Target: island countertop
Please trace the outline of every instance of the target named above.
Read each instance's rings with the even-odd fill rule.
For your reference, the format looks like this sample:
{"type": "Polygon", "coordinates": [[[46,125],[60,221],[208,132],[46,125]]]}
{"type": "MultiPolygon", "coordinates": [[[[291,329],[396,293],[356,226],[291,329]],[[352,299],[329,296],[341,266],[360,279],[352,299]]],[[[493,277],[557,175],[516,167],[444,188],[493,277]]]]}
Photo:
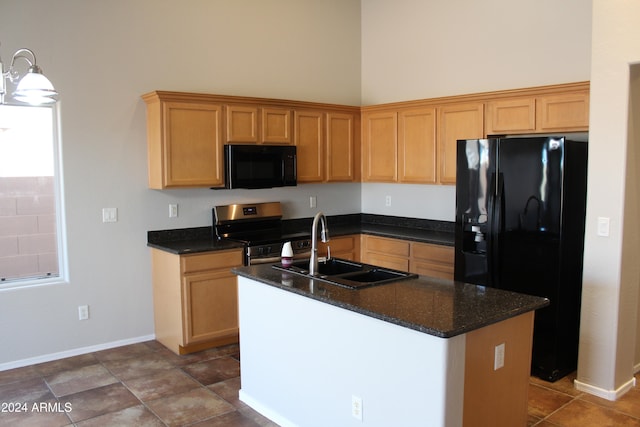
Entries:
{"type": "Polygon", "coordinates": [[[233,268],[234,273],[261,283],[371,317],[442,338],[449,338],[487,326],[548,305],[549,299],[487,287],[425,276],[354,290],[338,286],[319,279],[311,279],[307,277],[273,268],[270,264],[233,268]]]}

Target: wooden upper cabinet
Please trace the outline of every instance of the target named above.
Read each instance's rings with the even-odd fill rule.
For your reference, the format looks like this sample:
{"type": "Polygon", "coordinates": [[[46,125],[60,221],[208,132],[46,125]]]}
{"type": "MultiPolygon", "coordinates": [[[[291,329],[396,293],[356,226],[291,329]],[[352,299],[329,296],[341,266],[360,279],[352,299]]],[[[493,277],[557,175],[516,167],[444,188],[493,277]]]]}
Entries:
{"type": "Polygon", "coordinates": [[[456,176],[456,162],[457,140],[462,139],[484,138],[484,103],[470,103],[468,104],[454,104],[443,106],[439,108],[437,125],[438,139],[439,172],[438,181],[443,184],[455,184],[456,176]]]}
{"type": "Polygon", "coordinates": [[[298,182],[321,182],[325,179],[324,172],[324,138],[323,113],[318,111],[295,111],[294,116],[294,126],[295,142],[297,154],[297,176],[298,182]]]}
{"type": "Polygon", "coordinates": [[[534,132],[536,129],[536,102],[534,97],[522,97],[524,98],[504,99],[487,102],[487,134],[491,135],[512,132],[534,132]]]}
{"type": "Polygon", "coordinates": [[[436,148],[436,108],[422,108],[402,111],[398,115],[398,181],[410,183],[437,183],[436,148]]]}
{"type": "Polygon", "coordinates": [[[326,116],[326,180],[329,182],[350,182],[356,180],[355,169],[355,119],[354,114],[340,113],[329,112],[326,116]]]}
{"type": "Polygon", "coordinates": [[[574,92],[537,95],[491,100],[487,102],[486,135],[514,134],[588,131],[589,121],[589,89],[584,89],[574,92]]]}
{"type": "Polygon", "coordinates": [[[226,141],[230,143],[258,143],[259,137],[258,121],[259,117],[259,111],[258,107],[239,106],[229,105],[226,108],[226,141]]]}
{"type": "Polygon", "coordinates": [[[229,143],[235,143],[256,144],[260,143],[269,144],[282,144],[289,145],[293,143],[291,132],[292,116],[291,110],[283,108],[265,107],[246,105],[226,105],[226,141],[229,143]]]}
{"type": "Polygon", "coordinates": [[[538,127],[540,131],[570,130],[583,131],[588,130],[589,122],[589,92],[584,93],[552,95],[537,97],[537,110],[538,127]]]}
{"type": "Polygon", "coordinates": [[[166,100],[154,92],[143,97],[147,105],[147,132],[149,187],[155,189],[189,187],[222,187],[224,183],[222,155],[222,106],[204,102],[191,102],[166,100]]]}
{"type": "Polygon", "coordinates": [[[261,130],[262,137],[260,142],[266,144],[280,144],[291,145],[293,142],[291,131],[292,117],[292,111],[288,109],[278,108],[261,108],[262,115],[261,130]]]}
{"type": "Polygon", "coordinates": [[[390,112],[370,113],[364,113],[363,118],[363,181],[368,182],[396,182],[398,177],[397,168],[397,143],[398,115],[394,110],[390,112]]]}
{"type": "Polygon", "coordinates": [[[298,182],[350,182],[355,180],[355,167],[354,114],[332,112],[297,110],[294,113],[294,139],[297,150],[298,172],[298,182]]]}

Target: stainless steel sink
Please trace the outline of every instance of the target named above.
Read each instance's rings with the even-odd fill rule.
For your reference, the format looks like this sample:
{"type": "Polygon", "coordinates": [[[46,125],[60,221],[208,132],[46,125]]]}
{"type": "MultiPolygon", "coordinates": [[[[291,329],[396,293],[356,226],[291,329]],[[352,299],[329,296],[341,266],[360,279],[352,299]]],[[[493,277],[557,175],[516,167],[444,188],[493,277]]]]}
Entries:
{"type": "Polygon", "coordinates": [[[340,286],[352,289],[358,289],[417,277],[416,274],[364,264],[338,258],[318,262],[318,273],[314,275],[309,274],[309,260],[295,262],[289,267],[284,267],[280,264],[273,265],[273,268],[324,281],[340,286]]]}

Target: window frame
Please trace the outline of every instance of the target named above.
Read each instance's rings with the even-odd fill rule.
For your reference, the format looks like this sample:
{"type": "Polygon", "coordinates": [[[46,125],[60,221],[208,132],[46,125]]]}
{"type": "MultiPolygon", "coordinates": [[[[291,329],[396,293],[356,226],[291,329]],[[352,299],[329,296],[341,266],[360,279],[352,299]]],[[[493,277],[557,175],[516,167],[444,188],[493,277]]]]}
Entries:
{"type": "MultiPolygon", "coordinates": [[[[7,291],[11,291],[36,287],[63,284],[69,284],[69,279],[67,241],[66,219],[64,197],[63,157],[62,152],[61,117],[61,102],[59,101],[51,105],[39,105],[38,108],[51,108],[53,148],[54,191],[55,209],[56,237],[58,268],[58,275],[54,277],[42,277],[36,278],[14,279],[0,282],[0,293],[7,291]]],[[[23,104],[11,103],[3,104],[13,107],[30,108],[30,106],[23,104]]]]}

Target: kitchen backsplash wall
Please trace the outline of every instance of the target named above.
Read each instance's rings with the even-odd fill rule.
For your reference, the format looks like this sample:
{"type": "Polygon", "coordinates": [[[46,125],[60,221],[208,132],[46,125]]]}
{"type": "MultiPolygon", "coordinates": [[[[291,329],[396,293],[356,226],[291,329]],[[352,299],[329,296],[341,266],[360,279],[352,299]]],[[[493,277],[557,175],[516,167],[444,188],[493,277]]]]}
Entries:
{"type": "Polygon", "coordinates": [[[215,206],[239,203],[278,201],[282,202],[284,219],[307,218],[322,210],[326,215],[341,215],[355,213],[360,213],[450,221],[454,221],[455,199],[455,186],[399,184],[386,184],[337,183],[333,184],[303,184],[293,187],[251,190],[224,190],[190,189],[154,191],[157,196],[153,198],[154,207],[152,217],[148,218],[150,230],[185,228],[211,225],[211,208],[215,206]],[[178,218],[168,218],[169,204],[178,204],[178,218]],[[315,198],[315,207],[311,207],[312,198],[315,198]],[[391,199],[387,207],[387,197],[391,199]]]}
{"type": "Polygon", "coordinates": [[[363,183],[361,191],[362,205],[362,213],[407,217],[445,221],[454,221],[455,213],[455,185],[388,184],[379,183],[363,183]]]}
{"type": "Polygon", "coordinates": [[[152,198],[153,208],[151,217],[147,218],[149,230],[155,230],[207,226],[212,225],[211,210],[214,206],[242,203],[280,201],[283,206],[283,214],[285,219],[303,218],[311,217],[320,210],[329,215],[338,215],[356,213],[360,213],[361,197],[361,183],[337,183],[335,184],[302,184],[295,187],[249,190],[211,190],[207,189],[149,190],[157,194],[152,198]],[[178,218],[168,218],[169,204],[178,204],[178,218]],[[315,207],[311,207],[311,197],[315,198],[315,207]]]}

